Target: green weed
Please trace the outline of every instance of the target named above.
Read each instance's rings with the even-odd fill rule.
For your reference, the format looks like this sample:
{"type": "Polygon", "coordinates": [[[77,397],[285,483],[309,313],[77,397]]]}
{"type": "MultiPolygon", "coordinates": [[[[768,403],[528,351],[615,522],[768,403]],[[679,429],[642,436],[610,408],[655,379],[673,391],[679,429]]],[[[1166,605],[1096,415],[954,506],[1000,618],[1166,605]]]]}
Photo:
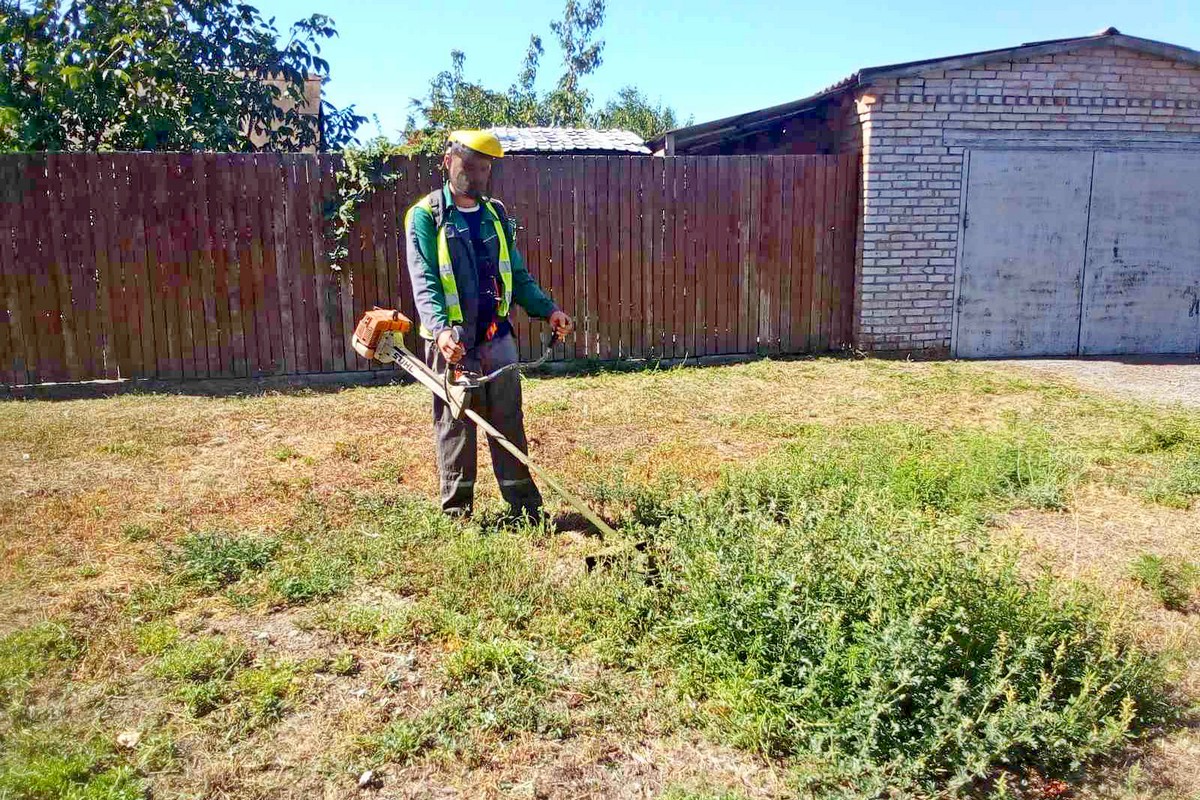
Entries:
{"type": "Polygon", "coordinates": [[[393,721],[378,733],[364,737],[358,742],[358,748],[371,764],[375,766],[386,763],[406,764],[434,745],[436,737],[442,730],[442,721],[437,714],[425,714],[412,719],[407,718],[393,721]]]}
{"type": "Polygon", "coordinates": [[[475,762],[493,741],[507,739],[521,732],[531,732],[547,738],[560,738],[569,729],[569,716],[564,708],[550,701],[550,692],[558,684],[534,652],[524,643],[505,640],[469,641],[449,656],[444,668],[452,691],[436,706],[416,716],[394,721],[378,733],[359,740],[359,749],[370,765],[389,762],[406,763],[431,750],[459,761],[475,762]]]}
{"type": "Polygon", "coordinates": [[[177,643],[180,637],[179,630],[172,623],[161,620],[155,620],[135,627],[135,639],[138,652],[144,655],[157,656],[163,654],[177,643]]]}
{"type": "Polygon", "coordinates": [[[134,621],[149,621],[166,615],[177,609],[183,604],[185,597],[185,589],[176,583],[153,582],[139,585],[132,590],[127,607],[127,613],[134,621]]]}
{"type": "Polygon", "coordinates": [[[350,585],[354,573],[352,564],[338,555],[314,550],[303,552],[279,564],[269,577],[269,587],[280,603],[288,605],[301,605],[315,600],[327,598],[340,594],[350,585]]]}
{"type": "Polygon", "coordinates": [[[453,683],[477,683],[487,679],[507,681],[516,684],[537,684],[540,674],[539,665],[535,653],[524,643],[508,640],[493,640],[489,641],[470,641],[460,648],[452,652],[445,662],[444,668],[447,678],[453,683]]]}
{"type": "Polygon", "coordinates": [[[236,695],[244,722],[254,726],[271,723],[282,717],[289,701],[298,692],[297,665],[286,662],[272,662],[238,672],[232,682],[232,688],[236,695]]]}
{"type": "Polygon", "coordinates": [[[275,461],[284,462],[299,457],[300,453],[291,447],[286,445],[281,445],[274,448],[270,451],[270,455],[275,461]]]}
{"type": "Polygon", "coordinates": [[[125,540],[129,542],[135,542],[147,540],[153,537],[153,531],[149,526],[140,524],[128,523],[122,526],[122,535],[125,540]]]}
{"type": "Polygon", "coordinates": [[[706,790],[693,790],[680,787],[669,787],[661,796],[661,800],[746,800],[746,794],[738,792],[717,790],[710,791],[706,790]]]}
{"type": "Polygon", "coordinates": [[[113,455],[124,458],[135,458],[146,454],[150,451],[144,444],[133,440],[109,443],[102,445],[98,448],[99,452],[109,455],[113,455]]]}
{"type": "Polygon", "coordinates": [[[281,717],[298,690],[301,665],[289,661],[273,660],[252,664],[249,652],[243,645],[224,638],[206,637],[195,640],[179,641],[166,647],[153,667],[153,674],[172,683],[176,695],[194,717],[203,717],[219,709],[229,709],[228,717],[238,729],[243,730],[272,723],[281,717]]]}
{"type": "Polygon", "coordinates": [[[126,763],[105,743],[84,737],[23,729],[4,735],[0,749],[0,798],[16,800],[139,800],[145,796],[143,783],[132,765],[126,763]]]}
{"type": "Polygon", "coordinates": [[[1129,449],[1136,453],[1155,453],[1183,448],[1200,450],[1200,428],[1181,416],[1171,416],[1160,420],[1150,421],[1143,420],[1132,435],[1129,449]]]}
{"type": "Polygon", "coordinates": [[[231,679],[248,661],[248,652],[244,647],[221,638],[207,637],[195,640],[179,642],[164,652],[153,668],[154,674],[173,683],[176,688],[176,694],[194,716],[202,717],[224,704],[232,695],[231,679]]]}
{"type": "Polygon", "coordinates": [[[361,460],[362,456],[360,443],[356,441],[350,442],[337,441],[334,445],[334,453],[337,457],[357,464],[361,460]]]}
{"type": "Polygon", "coordinates": [[[263,570],[270,564],[280,550],[280,544],[277,540],[263,537],[217,533],[201,533],[187,536],[181,542],[180,552],[175,556],[176,567],[180,578],[183,582],[196,585],[206,590],[217,590],[263,570]]]}
{"type": "Polygon", "coordinates": [[[27,628],[18,630],[0,638],[0,706],[8,707],[20,703],[33,682],[61,665],[71,662],[81,654],[81,645],[66,626],[58,622],[46,621],[27,628]]]}
{"type": "Polygon", "coordinates": [[[412,467],[412,463],[406,458],[400,457],[398,458],[384,459],[377,461],[368,473],[368,477],[375,481],[386,483],[397,483],[401,482],[406,472],[412,467]]]}
{"type": "Polygon", "coordinates": [[[988,548],[982,527],[990,512],[1007,506],[1055,501],[1073,478],[1076,468],[1033,431],[929,433],[903,427],[880,426],[853,430],[843,437],[811,436],[752,470],[733,473],[710,496],[679,498],[659,529],[646,532],[661,545],[659,588],[625,587],[624,602],[604,619],[613,642],[640,640],[640,650],[627,654],[673,670],[680,693],[698,703],[700,718],[723,738],[742,747],[811,764],[813,783],[826,791],[849,786],[869,794],[894,787],[926,792],[968,789],[1005,767],[1033,767],[1051,774],[1067,774],[1095,755],[1117,748],[1138,730],[1166,716],[1160,662],[1140,652],[1096,595],[1049,579],[1026,582],[1009,555],[988,548]]]}
{"type": "Polygon", "coordinates": [[[329,606],[320,609],[313,619],[314,625],[337,635],[345,641],[386,646],[405,640],[411,636],[411,623],[404,609],[385,609],[356,604],[344,606],[329,606]]]}
{"type": "Polygon", "coordinates": [[[1146,553],[1138,557],[1132,565],[1131,574],[1136,581],[1153,594],[1164,608],[1177,611],[1184,611],[1188,606],[1193,592],[1200,584],[1200,567],[1185,560],[1168,560],[1156,555],[1146,553]]]}
{"type": "Polygon", "coordinates": [[[1174,508],[1185,510],[1189,509],[1196,498],[1200,496],[1200,452],[1175,461],[1161,470],[1164,474],[1158,475],[1147,487],[1144,492],[1145,497],[1152,502],[1174,508]]]}
{"type": "Polygon", "coordinates": [[[330,659],[327,665],[327,669],[330,673],[341,676],[349,676],[357,674],[361,669],[361,664],[355,653],[351,651],[343,651],[330,659]]]}

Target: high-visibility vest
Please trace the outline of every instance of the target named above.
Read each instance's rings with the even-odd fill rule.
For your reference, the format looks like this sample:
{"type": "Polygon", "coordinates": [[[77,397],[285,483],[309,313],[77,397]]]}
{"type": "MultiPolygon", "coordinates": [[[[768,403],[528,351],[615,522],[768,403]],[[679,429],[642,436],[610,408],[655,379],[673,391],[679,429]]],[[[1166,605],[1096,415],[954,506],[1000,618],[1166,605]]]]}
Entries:
{"type": "MultiPolygon", "coordinates": [[[[430,198],[426,195],[413,208],[422,208],[433,216],[437,225],[437,264],[450,324],[464,322],[461,302],[451,259],[445,227],[449,214],[443,214],[440,220],[434,211],[430,198]]],[[[490,201],[485,201],[484,206],[491,215],[493,225],[499,241],[499,263],[498,268],[502,285],[502,296],[498,298],[496,314],[499,319],[506,318],[510,309],[512,294],[512,270],[507,238],[498,214],[490,201]]],[[[426,338],[432,338],[426,327],[421,324],[421,335],[426,338]]],[[[406,228],[410,228],[411,220],[406,220],[406,228]]]]}

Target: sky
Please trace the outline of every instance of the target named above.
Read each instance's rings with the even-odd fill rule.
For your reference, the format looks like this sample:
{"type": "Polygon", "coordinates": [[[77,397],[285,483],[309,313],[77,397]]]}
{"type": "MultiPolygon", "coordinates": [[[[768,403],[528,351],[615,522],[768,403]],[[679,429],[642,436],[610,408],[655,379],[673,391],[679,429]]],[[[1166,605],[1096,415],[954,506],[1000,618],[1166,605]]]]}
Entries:
{"type": "MultiPolygon", "coordinates": [[[[861,68],[1011,46],[1031,41],[1089,35],[1112,25],[1127,34],[1200,49],[1200,4],[1194,0],[1023,0],[983,3],[967,0],[838,0],[816,3],[745,0],[736,3],[707,0],[608,0],[606,18],[598,36],[606,42],[602,65],[584,83],[601,105],[625,85],[635,85],[653,100],[672,106],[680,119],[701,122],[798,99],[814,93],[861,68]]],[[[517,76],[531,33],[541,34],[546,51],[541,64],[539,88],[550,88],[561,70],[561,55],[548,24],[562,13],[563,0],[491,0],[466,4],[437,0],[247,0],[275,22],[284,35],[294,20],[319,12],[333,18],[340,35],[321,48],[332,69],[325,97],[339,107],[352,104],[371,120],[360,131],[360,139],[381,132],[394,140],[410,112],[410,98],[423,95],[432,76],[449,66],[451,50],[466,52],[465,76],[494,89],[506,89],[517,76]]]]}

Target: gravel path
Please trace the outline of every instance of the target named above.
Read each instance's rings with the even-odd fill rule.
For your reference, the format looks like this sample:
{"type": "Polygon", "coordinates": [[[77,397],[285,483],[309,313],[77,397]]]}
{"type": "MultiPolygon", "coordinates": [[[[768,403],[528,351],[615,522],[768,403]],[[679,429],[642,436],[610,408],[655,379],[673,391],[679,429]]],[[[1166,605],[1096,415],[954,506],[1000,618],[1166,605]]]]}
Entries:
{"type": "Polygon", "coordinates": [[[1092,357],[1075,359],[1031,359],[998,361],[993,364],[1045,373],[1068,380],[1086,388],[1128,398],[1165,404],[1179,404],[1200,409],[1200,357],[1092,357]]]}

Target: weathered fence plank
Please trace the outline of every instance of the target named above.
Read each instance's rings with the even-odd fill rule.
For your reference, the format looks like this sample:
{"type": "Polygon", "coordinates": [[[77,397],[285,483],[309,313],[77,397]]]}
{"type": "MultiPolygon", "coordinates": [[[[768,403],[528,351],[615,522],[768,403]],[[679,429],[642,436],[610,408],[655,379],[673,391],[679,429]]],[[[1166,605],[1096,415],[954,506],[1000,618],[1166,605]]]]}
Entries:
{"type": "MultiPolygon", "coordinates": [[[[0,377],[7,384],[110,378],[200,379],[370,370],[347,342],[359,312],[373,305],[395,306],[415,318],[406,260],[405,212],[416,200],[442,183],[437,159],[392,157],[397,181],[365,203],[350,233],[343,272],[331,271],[325,212],[333,200],[339,157],[290,154],[20,154],[0,156],[0,177],[5,183],[0,219],[0,377]]],[[[652,159],[627,156],[512,156],[497,165],[492,188],[518,226],[517,244],[532,275],[577,322],[577,331],[562,352],[568,357],[657,359],[727,354],[819,352],[852,344],[855,248],[858,223],[859,157],[850,153],[834,156],[749,156],[652,159]]],[[[522,358],[538,357],[543,326],[514,316],[522,358]]]]}

